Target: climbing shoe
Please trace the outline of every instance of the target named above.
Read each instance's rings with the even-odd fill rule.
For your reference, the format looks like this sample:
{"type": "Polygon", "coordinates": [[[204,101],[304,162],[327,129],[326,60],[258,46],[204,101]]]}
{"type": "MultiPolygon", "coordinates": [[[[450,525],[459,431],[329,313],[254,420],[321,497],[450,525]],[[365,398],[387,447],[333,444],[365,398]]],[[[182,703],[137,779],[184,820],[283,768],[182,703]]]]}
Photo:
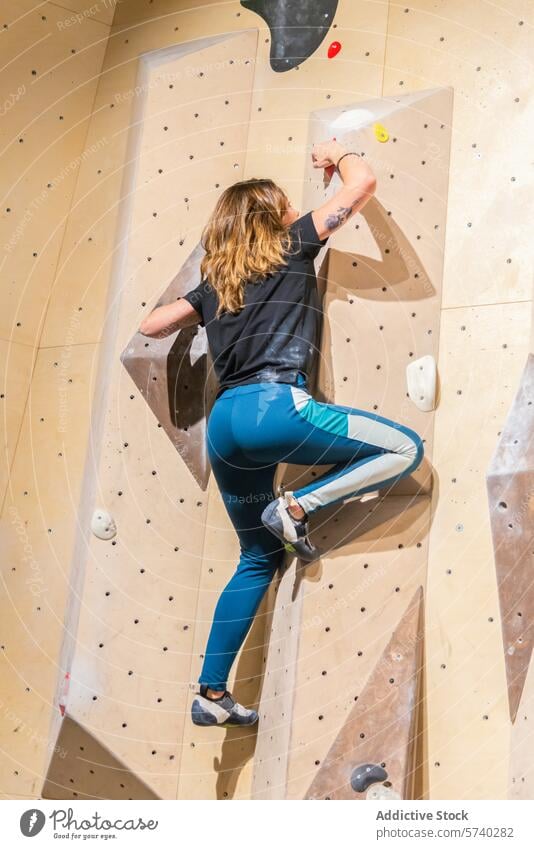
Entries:
{"type": "Polygon", "coordinates": [[[309,540],[309,531],[307,517],[298,520],[292,516],[288,508],[291,502],[292,492],[287,491],[279,498],[271,502],[264,510],[261,515],[262,522],[270,531],[282,541],[286,550],[294,554],[302,560],[308,562],[314,561],[320,557],[320,552],[309,540]]]}
{"type": "Polygon", "coordinates": [[[234,700],[231,694],[227,690],[221,697],[214,699],[207,696],[208,687],[200,684],[200,690],[192,704],[192,720],[194,724],[202,726],[240,726],[251,725],[257,722],[258,716],[256,711],[245,708],[234,700]]]}

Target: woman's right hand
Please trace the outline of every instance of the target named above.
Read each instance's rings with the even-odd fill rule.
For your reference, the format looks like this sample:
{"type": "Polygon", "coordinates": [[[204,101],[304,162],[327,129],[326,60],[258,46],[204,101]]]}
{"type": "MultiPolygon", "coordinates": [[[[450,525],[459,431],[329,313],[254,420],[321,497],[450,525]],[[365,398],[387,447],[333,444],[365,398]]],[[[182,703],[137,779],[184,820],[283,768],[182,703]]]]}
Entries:
{"type": "Polygon", "coordinates": [[[314,144],[312,148],[312,159],[313,167],[318,168],[326,168],[337,163],[341,155],[345,152],[345,148],[341,144],[334,140],[329,140],[324,142],[314,144]]]}

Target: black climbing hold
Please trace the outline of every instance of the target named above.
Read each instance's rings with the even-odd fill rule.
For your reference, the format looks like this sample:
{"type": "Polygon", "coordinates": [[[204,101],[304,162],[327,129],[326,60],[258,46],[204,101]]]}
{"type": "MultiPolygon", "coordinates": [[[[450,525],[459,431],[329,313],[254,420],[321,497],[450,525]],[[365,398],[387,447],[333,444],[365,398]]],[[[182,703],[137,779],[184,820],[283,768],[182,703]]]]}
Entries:
{"type": "Polygon", "coordinates": [[[241,0],[241,5],[261,16],[270,28],[271,36],[270,60],[272,71],[283,72],[294,68],[312,55],[326,37],[335,16],[338,0],[300,0],[290,3],[285,0],[241,0]]]}
{"type": "Polygon", "coordinates": [[[386,770],[379,765],[375,764],[364,764],[355,768],[351,775],[351,786],[354,791],[360,793],[365,792],[372,784],[385,781],[388,777],[386,770]]]}

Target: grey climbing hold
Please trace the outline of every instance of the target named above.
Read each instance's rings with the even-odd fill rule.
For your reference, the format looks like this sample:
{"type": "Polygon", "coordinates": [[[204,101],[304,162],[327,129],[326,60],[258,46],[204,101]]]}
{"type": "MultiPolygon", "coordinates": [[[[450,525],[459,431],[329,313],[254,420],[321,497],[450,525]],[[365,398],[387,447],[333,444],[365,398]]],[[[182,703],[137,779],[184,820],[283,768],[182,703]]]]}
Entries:
{"type": "Polygon", "coordinates": [[[385,769],[379,765],[375,764],[364,764],[355,768],[351,775],[351,786],[354,791],[360,793],[364,792],[373,784],[387,780],[388,775],[385,769]]]}

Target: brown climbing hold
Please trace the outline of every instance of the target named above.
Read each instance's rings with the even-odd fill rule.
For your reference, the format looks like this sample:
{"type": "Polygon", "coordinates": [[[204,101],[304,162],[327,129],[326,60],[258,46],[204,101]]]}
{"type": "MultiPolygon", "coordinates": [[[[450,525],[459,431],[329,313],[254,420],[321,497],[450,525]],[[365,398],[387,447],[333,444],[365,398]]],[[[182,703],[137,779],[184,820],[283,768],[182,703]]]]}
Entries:
{"type": "MultiPolygon", "coordinates": [[[[210,472],[210,468],[205,439],[206,423],[217,389],[217,383],[211,366],[205,329],[193,327],[180,330],[163,339],[149,338],[137,333],[130,340],[120,357],[122,363],[160,424],[201,488],[206,489],[210,472]]],[[[158,302],[157,306],[171,302],[194,288],[200,280],[200,262],[205,252],[200,243],[189,256],[158,302]]]]}

